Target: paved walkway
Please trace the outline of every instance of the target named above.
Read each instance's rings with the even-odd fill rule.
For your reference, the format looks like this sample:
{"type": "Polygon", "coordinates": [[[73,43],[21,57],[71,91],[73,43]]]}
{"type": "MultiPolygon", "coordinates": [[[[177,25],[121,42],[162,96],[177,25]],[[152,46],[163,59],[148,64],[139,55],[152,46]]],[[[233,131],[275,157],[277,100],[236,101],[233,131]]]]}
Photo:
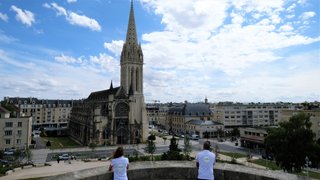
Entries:
{"type": "Polygon", "coordinates": [[[48,163],[52,166],[32,167],[34,168],[22,169],[17,171],[10,174],[6,176],[0,177],[0,180],[24,179],[32,178],[36,178],[48,176],[52,176],[69,172],[79,171],[80,170],[93,168],[98,167],[104,167],[108,168],[110,163],[110,161],[106,161],[86,162],[80,161],[76,160],[78,161],[71,161],[70,165],[67,160],[66,162],[62,161],[58,164],[57,162],[52,162],[48,163]]]}
{"type": "MultiPolygon", "coordinates": [[[[86,162],[79,160],[75,161],[75,160],[70,163],[62,161],[58,164],[55,160],[48,163],[52,166],[33,167],[33,168],[19,170],[8,175],[0,178],[0,180],[6,180],[28,178],[34,178],[39,177],[50,176],[87,169],[97,167],[101,167],[105,166],[107,168],[110,162],[108,161],[86,162]]],[[[46,160],[48,153],[62,153],[67,152],[86,151],[90,151],[91,149],[87,147],[80,148],[58,149],[55,150],[45,149],[38,149],[32,150],[33,156],[33,160],[35,164],[44,164],[46,160]]],[[[157,137],[155,142],[157,147],[165,147],[169,146],[170,142],[171,136],[170,135],[164,144],[164,139],[157,137]]],[[[196,151],[192,151],[191,156],[195,157],[198,152],[202,149],[202,141],[190,141],[193,147],[198,147],[196,151]]],[[[236,160],[236,161],[247,166],[264,169],[266,168],[252,163],[247,162],[246,158],[240,158],[236,160]]],[[[117,148],[117,146],[108,146],[106,147],[98,147],[94,150],[113,150],[117,148]]],[[[224,154],[219,154],[218,157],[219,159],[227,161],[231,161],[231,157],[223,155],[224,154]]],[[[138,145],[123,145],[124,148],[136,149],[138,145]]],[[[145,153],[143,148],[146,146],[143,144],[139,144],[139,151],[143,154],[145,153]]],[[[183,148],[184,143],[182,139],[178,141],[180,148],[183,148]]]]}

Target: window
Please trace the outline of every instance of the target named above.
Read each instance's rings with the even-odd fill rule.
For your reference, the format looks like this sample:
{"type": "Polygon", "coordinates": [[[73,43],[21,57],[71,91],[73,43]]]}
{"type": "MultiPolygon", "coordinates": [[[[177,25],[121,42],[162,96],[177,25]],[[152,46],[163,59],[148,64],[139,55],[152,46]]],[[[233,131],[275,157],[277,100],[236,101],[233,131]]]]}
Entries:
{"type": "Polygon", "coordinates": [[[10,144],[10,139],[6,139],[6,144],[10,144]]]}
{"type": "Polygon", "coordinates": [[[13,125],[13,123],[11,122],[6,122],[5,125],[5,127],[12,127],[13,125]]]}
{"type": "Polygon", "coordinates": [[[21,139],[16,139],[16,144],[21,144],[21,139]]]}
{"type": "Polygon", "coordinates": [[[18,127],[22,127],[22,122],[18,122],[18,127]]]}
{"type": "Polygon", "coordinates": [[[20,130],[18,130],[17,133],[18,136],[21,136],[22,135],[22,131],[20,130]]]}
{"type": "Polygon", "coordinates": [[[11,136],[12,135],[12,131],[11,130],[7,130],[6,132],[5,130],[5,136],[11,136]]]}

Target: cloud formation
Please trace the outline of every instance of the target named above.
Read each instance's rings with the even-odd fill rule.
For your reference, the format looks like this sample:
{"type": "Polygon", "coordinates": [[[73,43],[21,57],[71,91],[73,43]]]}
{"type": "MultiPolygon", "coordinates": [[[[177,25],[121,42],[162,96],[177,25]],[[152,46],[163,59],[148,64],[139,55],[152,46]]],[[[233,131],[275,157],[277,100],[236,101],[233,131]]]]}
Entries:
{"type": "Polygon", "coordinates": [[[32,26],[33,23],[35,23],[35,18],[33,13],[27,10],[23,10],[13,5],[12,4],[11,8],[15,13],[16,11],[16,20],[17,20],[29,27],[32,26]]]}
{"type": "Polygon", "coordinates": [[[0,12],[0,19],[6,22],[8,22],[8,16],[5,14],[0,12]]]}
{"type": "MultiPolygon", "coordinates": [[[[243,79],[250,82],[251,76],[263,80],[259,83],[255,80],[252,85],[260,86],[277,87],[275,81],[257,73],[258,67],[264,64],[274,64],[286,60],[278,52],[285,48],[316,43],[320,41],[320,37],[307,37],[298,28],[306,23],[289,16],[295,13],[296,7],[304,3],[286,3],[282,0],[266,1],[255,1],[251,0],[235,1],[186,0],[173,2],[169,0],[141,0],[143,6],[161,17],[161,22],[166,27],[164,31],[153,32],[143,35],[143,48],[146,64],[146,76],[147,84],[145,92],[149,92],[149,98],[156,98],[159,94],[153,86],[157,84],[164,87],[165,91],[188,95],[195,97],[202,95],[201,97],[208,96],[214,99],[220,98],[221,92],[228,92],[230,100],[238,100],[242,101],[256,98],[260,100],[270,99],[273,95],[269,94],[263,98],[259,98],[259,93],[268,91],[263,89],[254,91],[254,87],[247,88],[247,84],[238,82],[243,79]],[[171,79],[153,75],[166,72],[171,79]],[[215,91],[216,83],[225,84],[215,91]],[[248,73],[249,69],[253,73],[248,73]],[[197,88],[203,86],[207,88],[197,88]]],[[[313,12],[305,12],[300,17],[306,21],[317,15],[313,12]]],[[[276,78],[279,83],[292,80],[285,78],[276,78]]],[[[263,69],[264,72],[273,71],[274,66],[269,69],[263,69]]],[[[300,75],[301,79],[309,77],[300,75]]],[[[274,90],[270,88],[270,92],[278,92],[274,90]]],[[[164,99],[168,95],[160,95],[164,99]]],[[[289,88],[289,83],[283,83],[289,88]]],[[[284,93],[279,90],[279,96],[284,93]]],[[[313,75],[320,74],[315,71],[313,75]]]]}
{"type": "Polygon", "coordinates": [[[77,0],[67,0],[68,3],[73,3],[77,2],[77,0]]]}
{"type": "Polygon", "coordinates": [[[120,56],[124,43],[124,41],[122,40],[112,40],[112,42],[110,43],[105,42],[104,45],[104,47],[110,51],[111,52],[118,57],[119,56],[120,56]]]}
{"type": "Polygon", "coordinates": [[[42,5],[44,6],[43,7],[56,10],[57,16],[61,16],[61,15],[65,16],[66,20],[72,25],[76,25],[84,27],[89,28],[93,31],[101,31],[101,27],[99,23],[94,19],[88,17],[84,15],[80,15],[74,12],[70,11],[68,11],[64,8],[55,3],[51,3],[51,4],[46,3],[42,5]]]}

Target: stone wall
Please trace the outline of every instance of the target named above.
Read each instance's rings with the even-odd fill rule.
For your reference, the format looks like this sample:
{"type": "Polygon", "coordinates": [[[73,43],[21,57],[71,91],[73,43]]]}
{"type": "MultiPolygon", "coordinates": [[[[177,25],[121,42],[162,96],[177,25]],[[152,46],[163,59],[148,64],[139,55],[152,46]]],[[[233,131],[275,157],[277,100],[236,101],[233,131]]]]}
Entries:
{"type": "MultiPolygon", "coordinates": [[[[130,164],[128,172],[128,176],[130,180],[140,180],[144,179],[159,180],[171,180],[175,179],[186,180],[191,179],[193,180],[197,178],[197,169],[194,162],[188,161],[157,161],[151,162],[145,161],[147,162],[134,162],[130,164]]],[[[264,170],[238,165],[229,164],[221,163],[217,163],[214,170],[215,180],[277,180],[297,180],[308,179],[308,178],[286,173],[279,171],[264,170]]],[[[46,179],[58,179],[62,180],[77,179],[96,180],[100,180],[113,179],[113,173],[107,171],[107,167],[102,167],[98,168],[88,169],[84,170],[51,177],[47,177],[46,179]]]]}

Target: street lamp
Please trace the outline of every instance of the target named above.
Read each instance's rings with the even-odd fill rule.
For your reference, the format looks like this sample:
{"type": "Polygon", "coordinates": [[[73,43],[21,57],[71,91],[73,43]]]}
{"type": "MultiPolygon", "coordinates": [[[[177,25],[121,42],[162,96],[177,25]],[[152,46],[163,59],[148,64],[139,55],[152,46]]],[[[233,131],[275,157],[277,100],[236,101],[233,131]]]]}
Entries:
{"type": "Polygon", "coordinates": [[[311,166],[311,161],[309,159],[307,155],[305,158],[306,165],[305,163],[307,173],[307,177],[309,177],[309,173],[308,168],[310,164],[311,166]]]}

